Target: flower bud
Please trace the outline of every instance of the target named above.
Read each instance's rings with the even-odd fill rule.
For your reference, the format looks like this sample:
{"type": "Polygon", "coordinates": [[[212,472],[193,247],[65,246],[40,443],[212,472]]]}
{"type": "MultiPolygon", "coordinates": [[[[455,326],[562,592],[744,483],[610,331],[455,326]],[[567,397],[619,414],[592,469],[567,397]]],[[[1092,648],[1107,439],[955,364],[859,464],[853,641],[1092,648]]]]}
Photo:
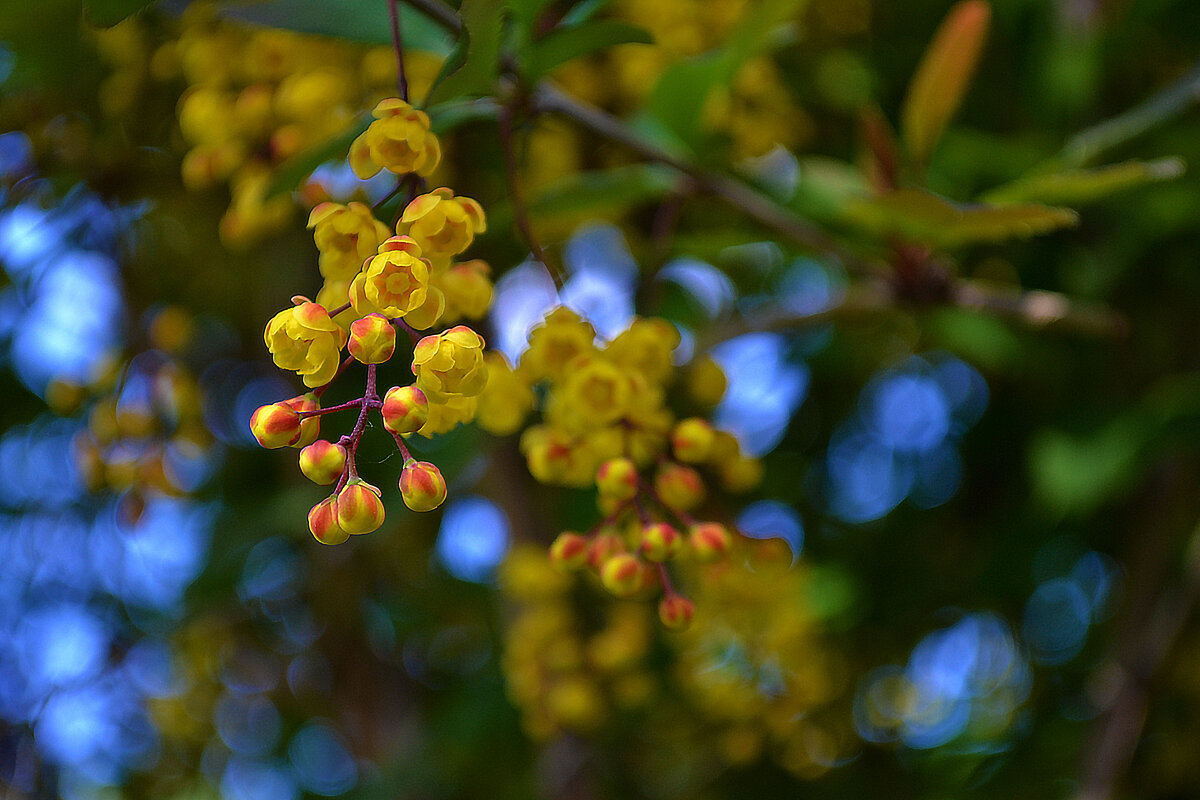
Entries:
{"type": "Polygon", "coordinates": [[[721,478],[724,488],[731,493],[740,494],[750,491],[757,487],[762,481],[764,469],[762,463],[759,459],[739,456],[721,466],[721,478]]]}
{"type": "Polygon", "coordinates": [[[299,458],[299,465],[303,474],[312,481],[320,485],[328,485],[334,483],[340,476],[345,468],[347,457],[346,449],[341,444],[334,444],[326,440],[317,440],[301,450],[299,458]]]}
{"type": "Polygon", "coordinates": [[[703,481],[699,473],[692,468],[672,463],[661,466],[655,477],[654,486],[661,501],[671,509],[677,511],[688,511],[695,507],[704,499],[705,489],[703,481]]]}
{"type": "Polygon", "coordinates": [[[550,547],[550,557],[553,564],[561,570],[565,572],[575,571],[581,568],[587,563],[589,554],[589,541],[578,533],[570,532],[561,532],[550,547]]]}
{"type": "MultiPolygon", "coordinates": [[[[311,444],[318,438],[320,431],[321,417],[319,415],[302,418],[300,429],[300,437],[289,445],[295,448],[302,448],[311,444]]],[[[311,392],[282,401],[297,413],[303,413],[315,411],[320,409],[320,404],[316,395],[311,392]]]]}
{"type": "Polygon", "coordinates": [[[336,496],[330,496],[312,508],[308,514],[309,529],[318,542],[328,545],[336,545],[344,542],[349,538],[349,534],[340,525],[338,521],[338,510],[336,496]]]}
{"type": "Polygon", "coordinates": [[[374,487],[360,480],[354,479],[343,488],[336,498],[337,524],[348,534],[367,534],[377,529],[384,523],[385,513],[379,491],[374,487]]]}
{"type": "Polygon", "coordinates": [[[713,561],[725,555],[731,547],[731,537],[725,526],[715,522],[703,522],[691,526],[689,533],[689,544],[692,552],[699,561],[713,561]]]}
{"type": "Polygon", "coordinates": [[[607,562],[614,555],[625,552],[626,548],[625,543],[617,534],[609,532],[596,535],[591,541],[588,552],[588,564],[596,570],[600,570],[603,564],[607,562]]]}
{"type": "Polygon", "coordinates": [[[349,352],[358,361],[365,364],[379,364],[388,361],[394,353],[396,344],[396,333],[388,319],[381,314],[371,313],[351,324],[348,345],[349,352]]]}
{"type": "Polygon", "coordinates": [[[661,562],[673,558],[679,554],[683,546],[683,538],[675,528],[665,522],[660,522],[644,526],[641,533],[641,553],[648,560],[655,562],[661,562]]]}
{"type": "Polygon", "coordinates": [[[262,447],[272,449],[288,446],[298,441],[301,437],[301,417],[286,403],[282,402],[259,407],[252,415],[250,421],[250,429],[255,438],[262,447]]]}
{"type": "Polygon", "coordinates": [[[604,562],[600,572],[601,582],[608,591],[614,595],[622,598],[629,597],[641,589],[644,584],[645,572],[645,565],[630,553],[620,553],[613,556],[604,562]]]}
{"type": "Polygon", "coordinates": [[[662,598],[658,606],[658,614],[663,625],[668,629],[678,631],[683,630],[690,626],[694,615],[694,604],[689,599],[677,594],[672,594],[662,598]]]}
{"type": "Polygon", "coordinates": [[[414,433],[426,424],[429,413],[429,404],[423,392],[414,386],[396,387],[389,389],[385,395],[381,412],[386,430],[396,434],[414,433]]]}
{"type": "Polygon", "coordinates": [[[443,503],[447,495],[446,483],[439,469],[432,463],[409,459],[405,464],[399,480],[399,486],[404,503],[413,511],[423,512],[433,510],[443,503]]]}
{"type": "Polygon", "coordinates": [[[624,501],[632,498],[636,495],[638,486],[638,471],[633,462],[628,458],[620,457],[610,459],[601,464],[596,474],[596,484],[601,496],[619,501],[624,501]]]}
{"type": "Polygon", "coordinates": [[[679,461],[694,464],[703,462],[707,459],[712,447],[715,437],[714,430],[708,422],[698,417],[693,417],[682,421],[677,424],[671,436],[672,445],[675,456],[679,461]]]}
{"type": "Polygon", "coordinates": [[[727,379],[724,371],[716,361],[709,356],[702,356],[693,363],[688,376],[687,388],[693,400],[702,406],[709,407],[716,406],[721,400],[727,388],[727,379]]]}

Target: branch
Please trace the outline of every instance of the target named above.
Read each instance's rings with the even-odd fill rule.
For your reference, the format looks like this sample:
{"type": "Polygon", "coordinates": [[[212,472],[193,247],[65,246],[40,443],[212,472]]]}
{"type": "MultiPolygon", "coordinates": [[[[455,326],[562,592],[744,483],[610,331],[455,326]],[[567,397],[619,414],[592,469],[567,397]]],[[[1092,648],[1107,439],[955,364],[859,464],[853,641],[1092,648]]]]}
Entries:
{"type": "Polygon", "coordinates": [[[551,264],[540,241],[534,232],[521,185],[513,136],[513,109],[511,103],[501,106],[498,119],[500,138],[510,198],[517,227],[528,245],[534,258],[541,263],[552,279],[557,290],[561,292],[565,283],[563,272],[557,265],[551,264]]]}

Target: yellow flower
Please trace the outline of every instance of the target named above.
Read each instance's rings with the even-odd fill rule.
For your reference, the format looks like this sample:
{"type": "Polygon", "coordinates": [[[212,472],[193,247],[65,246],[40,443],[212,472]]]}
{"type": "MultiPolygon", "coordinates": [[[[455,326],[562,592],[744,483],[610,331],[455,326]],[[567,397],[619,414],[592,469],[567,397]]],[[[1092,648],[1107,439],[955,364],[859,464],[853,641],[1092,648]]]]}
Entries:
{"type": "Polygon", "coordinates": [[[359,178],[368,179],[384,169],[399,175],[411,173],[427,176],[434,171],[441,159],[440,146],[436,136],[430,131],[430,121],[425,113],[396,98],[389,98],[379,102],[372,113],[377,119],[350,145],[349,162],[352,169],[359,178]]]}
{"type": "Polygon", "coordinates": [[[680,343],[679,331],[670,323],[659,318],[637,319],[623,332],[610,342],[604,354],[619,365],[639,372],[652,382],[661,383],[670,376],[672,369],[671,353],[680,343]]]}
{"type": "Polygon", "coordinates": [[[519,369],[535,382],[543,378],[558,379],[567,363],[579,355],[594,352],[595,331],[591,324],[582,319],[571,309],[561,306],[552,310],[541,324],[530,333],[528,348],[520,359],[519,369]]]}
{"type": "Polygon", "coordinates": [[[522,425],[535,400],[532,390],[514,371],[503,354],[491,351],[485,357],[488,375],[487,382],[479,399],[478,422],[481,428],[494,435],[505,436],[516,432],[522,425]]]}
{"type": "Polygon", "coordinates": [[[397,233],[404,233],[415,239],[427,257],[434,259],[454,256],[466,250],[474,240],[475,235],[486,231],[486,220],[483,210],[476,200],[465,197],[455,197],[453,191],[447,188],[439,188],[429,193],[416,197],[405,209],[397,228],[397,233]]]}
{"type": "Polygon", "coordinates": [[[401,317],[419,308],[425,303],[429,285],[430,265],[421,255],[421,250],[410,237],[392,237],[381,244],[378,253],[367,261],[362,272],[355,277],[350,288],[350,298],[356,312],[361,316],[376,312],[391,318],[401,317]]]}
{"type": "Polygon", "coordinates": [[[490,276],[490,268],[485,261],[475,259],[452,267],[435,279],[446,296],[446,308],[444,313],[443,322],[449,324],[457,321],[462,318],[479,319],[486,315],[493,301],[494,289],[490,276]]]}
{"type": "Polygon", "coordinates": [[[416,380],[416,386],[422,390],[432,403],[454,396],[465,397],[474,397],[482,391],[487,381],[487,369],[483,355],[484,340],[473,330],[464,326],[457,326],[440,334],[424,337],[415,346],[412,367],[416,380]]]}
{"type": "Polygon", "coordinates": [[[340,351],[345,342],[346,333],[333,322],[325,308],[302,297],[297,297],[295,306],[278,313],[269,321],[264,334],[264,340],[276,365],[282,369],[294,371],[303,378],[305,385],[311,387],[321,386],[332,380],[340,364],[340,351]]]}
{"type": "Polygon", "coordinates": [[[351,202],[346,207],[336,203],[326,202],[315,207],[309,216],[308,227],[314,229],[314,240],[320,253],[319,270],[325,278],[335,280],[350,280],[362,269],[363,263],[377,253],[380,245],[389,237],[390,231],[386,225],[376,219],[368,206],[358,202],[351,202]]]}
{"type": "Polygon", "coordinates": [[[578,420],[588,427],[603,426],[613,423],[625,415],[635,400],[632,383],[622,367],[605,358],[584,355],[579,357],[568,365],[561,387],[556,387],[556,400],[569,419],[578,420]]]}

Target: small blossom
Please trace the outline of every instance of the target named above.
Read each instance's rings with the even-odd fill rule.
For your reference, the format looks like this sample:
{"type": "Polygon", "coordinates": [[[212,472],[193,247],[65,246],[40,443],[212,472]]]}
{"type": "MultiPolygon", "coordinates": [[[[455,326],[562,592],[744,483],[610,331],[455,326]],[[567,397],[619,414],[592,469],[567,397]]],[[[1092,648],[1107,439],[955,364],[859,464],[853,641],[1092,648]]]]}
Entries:
{"type": "Polygon", "coordinates": [[[337,522],[340,527],[349,534],[367,534],[377,529],[384,523],[385,513],[379,490],[364,481],[353,479],[336,495],[337,522]]]}
{"type": "Polygon", "coordinates": [[[301,471],[307,478],[320,485],[328,485],[334,483],[344,471],[347,459],[347,451],[342,445],[332,443],[326,440],[318,440],[300,450],[299,463],[301,471]]]}
{"type": "Polygon", "coordinates": [[[405,504],[414,511],[423,512],[433,510],[443,503],[447,495],[446,483],[440,471],[434,464],[410,459],[405,464],[400,477],[399,486],[405,504]]]}
{"type": "Polygon", "coordinates": [[[484,340],[473,330],[463,326],[457,326],[437,335],[424,337],[415,346],[412,368],[417,378],[416,384],[431,401],[450,396],[477,396],[483,389],[487,380],[487,369],[483,356],[484,340]]]}
{"type": "Polygon", "coordinates": [[[396,98],[389,98],[379,102],[372,113],[376,119],[352,144],[349,151],[350,167],[360,179],[369,179],[384,169],[398,175],[413,173],[426,177],[434,171],[441,159],[441,150],[437,137],[430,131],[430,120],[425,113],[396,98]]]}
{"type": "Polygon", "coordinates": [[[425,425],[429,415],[429,404],[423,392],[414,386],[396,386],[389,389],[385,394],[381,410],[384,426],[389,432],[396,434],[406,434],[415,432],[425,425]]]}
{"type": "Polygon", "coordinates": [[[343,543],[348,539],[350,534],[341,527],[338,521],[338,514],[336,497],[331,496],[312,508],[308,515],[309,530],[317,541],[327,545],[334,545],[343,543]]]}
{"type": "Polygon", "coordinates": [[[371,313],[351,324],[347,350],[358,361],[365,364],[377,364],[384,363],[392,357],[396,346],[396,333],[390,321],[381,314],[371,313]]]}
{"type": "Polygon", "coordinates": [[[329,280],[350,280],[361,270],[364,261],[376,254],[381,243],[389,237],[390,231],[387,226],[375,218],[370,208],[363,203],[352,202],[345,206],[326,201],[314,207],[309,217],[308,227],[314,229],[314,241],[320,253],[319,268],[322,275],[329,280]]]}
{"type": "Polygon", "coordinates": [[[276,365],[282,369],[294,371],[301,376],[306,386],[313,387],[321,386],[332,380],[340,364],[340,351],[346,335],[329,316],[325,308],[302,297],[296,297],[296,305],[275,315],[265,329],[264,340],[276,365]]]}
{"type": "Polygon", "coordinates": [[[301,436],[301,417],[288,405],[282,402],[259,407],[252,415],[250,421],[250,429],[255,438],[262,447],[270,449],[285,447],[299,440],[301,436]]]}
{"type": "Polygon", "coordinates": [[[445,188],[438,188],[411,201],[405,209],[398,225],[397,232],[403,232],[415,239],[429,258],[449,258],[465,251],[473,242],[475,235],[486,231],[486,219],[480,204],[471,198],[455,196],[452,190],[445,188]]]}

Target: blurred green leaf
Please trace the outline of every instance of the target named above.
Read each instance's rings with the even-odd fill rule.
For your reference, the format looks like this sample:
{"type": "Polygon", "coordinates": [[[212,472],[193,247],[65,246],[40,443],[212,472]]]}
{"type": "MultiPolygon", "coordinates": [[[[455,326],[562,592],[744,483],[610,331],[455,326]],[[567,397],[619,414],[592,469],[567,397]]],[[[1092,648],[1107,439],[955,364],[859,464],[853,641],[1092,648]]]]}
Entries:
{"type": "Polygon", "coordinates": [[[464,0],[460,11],[463,27],[458,43],[430,92],[426,105],[466,96],[479,96],[492,94],[499,68],[504,4],[499,0],[464,0]]]}
{"type": "Polygon", "coordinates": [[[986,192],[981,198],[984,202],[1005,204],[1009,203],[1036,202],[1069,205],[1081,204],[1104,198],[1112,194],[1148,183],[1173,179],[1183,174],[1186,167],[1182,159],[1174,157],[1147,161],[1134,160],[1092,169],[1078,169],[1046,174],[1037,174],[1024,177],[986,192]]]}
{"type": "Polygon", "coordinates": [[[346,155],[350,146],[359,135],[364,132],[372,120],[372,116],[368,114],[359,116],[352,125],[342,132],[297,154],[286,160],[274,170],[271,180],[266,191],[267,198],[286,192],[293,191],[320,165],[346,155]]]}
{"type": "MultiPolygon", "coordinates": [[[[263,2],[226,3],[219,8],[222,15],[256,24],[307,33],[336,37],[369,44],[392,45],[391,27],[386,3],[381,0],[267,0],[263,2]]],[[[399,3],[399,8],[404,46],[409,49],[426,51],[441,55],[451,52],[451,39],[448,33],[426,16],[404,3],[399,3]]]]}
{"type": "Polygon", "coordinates": [[[788,205],[795,211],[805,216],[826,220],[837,218],[844,213],[848,205],[854,201],[868,197],[871,189],[862,172],[850,164],[824,156],[810,156],[799,159],[799,177],[794,195],[788,205]]]}
{"type": "Polygon", "coordinates": [[[706,135],[703,125],[703,108],[711,90],[730,85],[739,68],[749,59],[770,47],[782,23],[798,14],[807,0],[764,0],[745,12],[721,48],[671,66],[662,74],[647,100],[644,116],[651,116],[689,148],[696,149],[706,135]]]}
{"type": "Polygon", "coordinates": [[[561,26],[570,27],[584,23],[593,17],[608,4],[611,0],[580,0],[562,17],[561,26]]]}
{"type": "Polygon", "coordinates": [[[1040,499],[1059,513],[1070,514],[1090,512],[1125,487],[1136,477],[1140,451],[1146,439],[1146,431],[1140,422],[1131,415],[1117,419],[1095,434],[1079,437],[1056,431],[1044,431],[1030,446],[1030,466],[1035,492],[1040,499]]]}
{"type": "Polygon", "coordinates": [[[538,80],[558,66],[571,60],[618,44],[635,43],[650,44],[654,39],[642,28],[615,20],[603,20],[595,23],[577,27],[559,28],[530,45],[526,59],[525,76],[531,82],[538,80]]]}
{"type": "Polygon", "coordinates": [[[157,0],[83,0],[84,15],[87,22],[102,27],[112,27],[127,18],[146,9],[154,4],[157,0]]]}
{"type": "Polygon", "coordinates": [[[529,209],[531,213],[538,216],[619,210],[643,202],[664,196],[677,187],[677,174],[671,169],[656,165],[638,164],[613,169],[584,172],[568,176],[545,187],[532,198],[529,209]]]}
{"type": "Polygon", "coordinates": [[[969,244],[1028,237],[1075,225],[1079,216],[1071,209],[1033,204],[997,206],[975,205],[959,205],[932,193],[914,189],[903,189],[883,196],[851,202],[846,209],[845,220],[876,235],[898,235],[939,247],[952,247],[969,244]]]}
{"type": "Polygon", "coordinates": [[[990,6],[983,0],[964,0],[951,9],[925,52],[911,82],[901,115],[902,134],[911,160],[922,167],[926,164],[943,130],[958,108],[972,77],[986,38],[991,13],[990,6]]]}

